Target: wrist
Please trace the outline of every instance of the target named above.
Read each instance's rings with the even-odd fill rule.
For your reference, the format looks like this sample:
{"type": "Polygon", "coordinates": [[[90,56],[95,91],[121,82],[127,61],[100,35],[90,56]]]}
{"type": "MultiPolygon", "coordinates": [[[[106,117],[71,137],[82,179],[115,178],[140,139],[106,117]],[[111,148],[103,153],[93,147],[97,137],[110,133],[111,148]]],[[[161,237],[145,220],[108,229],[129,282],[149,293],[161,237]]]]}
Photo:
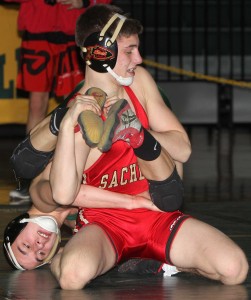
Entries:
{"type": "Polygon", "coordinates": [[[62,121],[60,125],[60,129],[59,131],[65,132],[74,131],[75,125],[74,125],[72,120],[69,116],[69,118],[65,117],[62,121]]]}
{"type": "Polygon", "coordinates": [[[130,207],[128,209],[132,210],[133,209],[141,208],[141,206],[140,202],[141,202],[137,195],[129,195],[130,197],[130,207]]]}

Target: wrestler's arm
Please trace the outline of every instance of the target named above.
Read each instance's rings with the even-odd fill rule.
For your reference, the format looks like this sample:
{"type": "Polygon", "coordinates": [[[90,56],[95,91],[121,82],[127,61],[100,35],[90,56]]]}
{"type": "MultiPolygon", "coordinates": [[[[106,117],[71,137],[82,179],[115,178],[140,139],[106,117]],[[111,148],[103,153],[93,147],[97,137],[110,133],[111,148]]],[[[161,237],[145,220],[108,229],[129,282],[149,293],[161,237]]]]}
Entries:
{"type": "Polygon", "coordinates": [[[75,97],[74,104],[70,107],[61,122],[55,151],[50,174],[50,180],[53,198],[59,205],[72,205],[79,191],[82,180],[83,171],[90,151],[89,147],[85,142],[80,132],[76,133],[74,131],[75,126],[78,124],[78,117],[81,112],[85,110],[91,110],[95,113],[100,114],[100,108],[97,103],[92,97],[85,95],[79,95],[75,97]]]}
{"type": "MultiPolygon", "coordinates": [[[[154,206],[147,191],[142,195],[132,195],[117,193],[105,190],[88,185],[83,185],[82,183],[78,194],[72,205],[77,207],[96,208],[123,208],[127,209],[146,208],[152,210],[159,210],[155,205],[154,206]]],[[[34,179],[30,187],[30,193],[34,206],[39,210],[44,213],[48,213],[53,211],[59,207],[59,204],[53,200],[49,178],[51,162],[42,173],[34,179]]]]}
{"type": "Polygon", "coordinates": [[[83,171],[85,164],[87,158],[90,150],[83,140],[80,133],[75,134],[73,128],[68,128],[67,130],[68,125],[66,126],[61,126],[59,134],[56,148],[52,163],[50,175],[50,181],[52,192],[52,196],[55,201],[60,205],[72,205],[80,189],[82,178],[83,171]],[[75,147],[75,138],[78,146],[75,147]]]}
{"type": "Polygon", "coordinates": [[[119,193],[106,190],[88,185],[81,185],[80,191],[75,200],[73,204],[76,206],[92,208],[123,208],[127,209],[146,208],[152,210],[158,211],[159,210],[153,203],[150,198],[148,191],[139,195],[132,195],[119,193]]]}
{"type": "Polygon", "coordinates": [[[132,88],[136,94],[139,98],[147,113],[151,130],[150,131],[153,136],[158,140],[161,145],[170,155],[174,160],[183,163],[187,161],[191,153],[191,145],[187,134],[185,130],[177,118],[171,110],[167,106],[164,102],[157,86],[151,75],[150,75],[148,71],[141,67],[137,67],[136,72],[135,79],[132,88]]]}

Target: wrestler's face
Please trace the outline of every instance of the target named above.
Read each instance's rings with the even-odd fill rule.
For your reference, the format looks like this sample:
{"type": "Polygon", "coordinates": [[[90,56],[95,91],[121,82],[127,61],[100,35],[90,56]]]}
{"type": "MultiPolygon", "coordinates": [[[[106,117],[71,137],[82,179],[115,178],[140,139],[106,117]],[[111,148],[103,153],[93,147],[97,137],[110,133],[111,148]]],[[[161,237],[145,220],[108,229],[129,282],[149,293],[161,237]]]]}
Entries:
{"type": "Polygon", "coordinates": [[[116,64],[113,70],[114,72],[120,76],[125,77],[133,77],[135,74],[135,70],[137,66],[138,65],[142,63],[142,58],[139,52],[139,38],[137,34],[128,37],[122,36],[117,40],[118,46],[118,55],[116,64]]]}
{"type": "Polygon", "coordinates": [[[57,242],[57,234],[48,231],[44,229],[37,224],[32,223],[28,223],[24,229],[20,233],[16,239],[11,246],[13,252],[18,262],[23,268],[28,270],[33,269],[44,263],[44,262],[50,253],[53,247],[55,242],[57,242]]]}

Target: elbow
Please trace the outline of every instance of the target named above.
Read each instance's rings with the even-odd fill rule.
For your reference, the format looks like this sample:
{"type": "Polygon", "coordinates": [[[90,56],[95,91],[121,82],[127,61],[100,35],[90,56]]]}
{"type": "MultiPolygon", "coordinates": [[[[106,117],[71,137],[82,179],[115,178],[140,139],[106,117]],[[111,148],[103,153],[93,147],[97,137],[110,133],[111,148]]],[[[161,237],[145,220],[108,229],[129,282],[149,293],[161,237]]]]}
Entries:
{"type": "Polygon", "coordinates": [[[192,149],[190,141],[188,136],[186,133],[182,133],[179,138],[179,142],[177,152],[178,157],[174,158],[173,156],[174,159],[182,163],[186,163],[189,159],[191,155],[192,151],[192,149]]]}
{"type": "Polygon", "coordinates": [[[185,162],[188,161],[188,160],[190,157],[192,153],[192,148],[190,142],[187,147],[187,150],[185,154],[185,162]]]}
{"type": "Polygon", "coordinates": [[[189,143],[187,143],[186,147],[183,147],[183,151],[181,157],[181,161],[179,162],[183,163],[187,162],[191,155],[192,151],[191,144],[189,143]]]}
{"type": "Polygon", "coordinates": [[[56,181],[52,179],[50,179],[50,183],[53,200],[54,200],[56,204],[61,205],[66,205],[66,206],[70,205],[74,202],[78,189],[79,191],[79,186],[68,183],[70,184],[64,183],[63,185],[60,181],[56,181]]]}
{"type": "Polygon", "coordinates": [[[54,201],[59,205],[65,206],[66,205],[70,205],[72,204],[74,200],[72,196],[68,195],[63,188],[59,190],[52,189],[52,196],[54,201]]]}

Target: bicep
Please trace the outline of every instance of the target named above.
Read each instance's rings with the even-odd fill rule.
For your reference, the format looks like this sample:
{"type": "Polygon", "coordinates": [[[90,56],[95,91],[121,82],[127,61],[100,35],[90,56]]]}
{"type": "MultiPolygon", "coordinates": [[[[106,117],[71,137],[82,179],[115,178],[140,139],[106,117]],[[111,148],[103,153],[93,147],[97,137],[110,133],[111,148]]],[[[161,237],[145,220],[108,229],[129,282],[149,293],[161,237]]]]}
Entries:
{"type": "Polygon", "coordinates": [[[175,131],[186,132],[176,116],[171,109],[167,105],[162,97],[162,96],[158,87],[154,81],[150,74],[146,74],[145,82],[148,84],[144,84],[144,90],[143,94],[145,99],[145,105],[149,121],[150,128],[156,132],[175,131]]]}

